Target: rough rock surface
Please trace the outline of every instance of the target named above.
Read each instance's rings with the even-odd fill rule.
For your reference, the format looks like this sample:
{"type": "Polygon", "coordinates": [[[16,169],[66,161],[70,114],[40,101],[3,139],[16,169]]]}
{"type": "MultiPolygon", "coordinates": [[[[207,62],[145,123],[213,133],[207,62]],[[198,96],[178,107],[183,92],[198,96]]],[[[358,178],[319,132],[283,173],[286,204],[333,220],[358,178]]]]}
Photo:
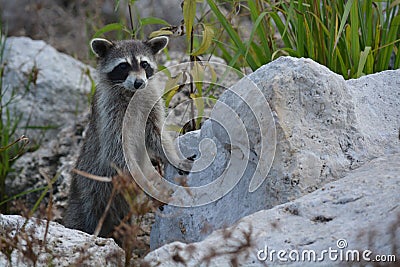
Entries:
{"type": "Polygon", "coordinates": [[[379,73],[361,77],[361,78],[346,81],[347,87],[353,96],[353,102],[359,126],[359,130],[366,139],[367,144],[369,144],[366,148],[369,154],[378,155],[384,153],[391,153],[399,151],[400,137],[400,110],[399,106],[400,98],[400,70],[391,70],[379,73]]]}
{"type": "MultiPolygon", "coordinates": [[[[343,177],[350,171],[383,154],[398,152],[400,148],[399,132],[400,124],[400,70],[388,71],[364,77],[360,79],[347,81],[323,66],[308,59],[298,59],[287,57],[282,57],[277,60],[260,68],[248,77],[259,87],[271,107],[275,121],[277,146],[273,165],[264,183],[255,192],[249,193],[249,178],[255,171],[257,160],[250,159],[243,177],[232,191],[220,200],[201,207],[187,208],[178,208],[166,205],[152,228],[151,243],[152,249],[173,241],[192,242],[202,240],[213,230],[231,225],[242,217],[263,209],[268,209],[299,197],[320,188],[325,184],[343,177]]],[[[196,138],[182,138],[186,147],[197,148],[203,139],[213,140],[215,146],[209,146],[211,150],[204,149],[202,153],[215,154],[213,163],[206,169],[200,172],[190,174],[187,183],[195,186],[198,181],[209,183],[217,178],[232,159],[231,155],[225,144],[229,143],[225,130],[214,123],[204,123],[201,132],[195,134],[196,138]]],[[[227,104],[244,117],[251,148],[260,146],[260,132],[251,115],[252,110],[246,107],[245,101],[240,101],[231,91],[227,91],[220,97],[219,102],[227,104]]],[[[252,83],[242,85],[239,89],[244,95],[252,83]]],[[[177,175],[171,170],[166,173],[167,178],[172,179],[177,175]]],[[[228,114],[223,120],[229,122],[235,119],[228,114]]]]}
{"type": "MultiPolygon", "coordinates": [[[[6,183],[7,194],[10,196],[16,195],[29,190],[39,189],[48,185],[50,180],[57,176],[57,179],[52,186],[53,204],[53,215],[52,220],[61,222],[63,212],[65,208],[67,200],[72,170],[79,154],[83,138],[83,133],[88,121],[88,111],[74,122],[69,123],[63,127],[54,139],[48,142],[44,142],[38,150],[25,154],[13,164],[13,171],[8,176],[6,183]]],[[[19,201],[23,202],[24,208],[31,209],[39,198],[43,191],[41,190],[26,195],[19,198],[19,201]]],[[[48,203],[49,200],[46,196],[43,203],[48,203]]],[[[14,209],[13,212],[21,212],[14,209]]],[[[11,205],[12,210],[14,205],[11,205]]]]}
{"type": "Polygon", "coordinates": [[[25,226],[26,219],[17,215],[0,215],[0,234],[2,239],[0,245],[4,246],[4,252],[9,249],[10,255],[9,262],[3,253],[0,253],[0,266],[74,266],[123,266],[124,254],[122,249],[117,246],[113,239],[97,238],[83,232],[69,229],[55,222],[49,222],[48,230],[46,235],[46,221],[42,220],[30,219],[25,226]]]}
{"type": "MultiPolygon", "coordinates": [[[[289,264],[293,266],[308,266],[312,264],[319,266],[330,266],[335,265],[342,266],[349,262],[339,259],[356,259],[353,253],[357,249],[361,260],[363,251],[368,250],[373,252],[366,257],[374,260],[376,255],[396,255],[398,262],[400,253],[400,195],[398,191],[400,184],[400,153],[385,155],[366,163],[361,167],[346,174],[344,178],[327,184],[315,191],[294,201],[279,205],[271,209],[260,211],[244,218],[231,227],[223,230],[218,230],[201,242],[190,244],[176,242],[169,244],[149,253],[144,259],[152,266],[232,266],[231,264],[241,266],[257,266],[289,264]],[[330,248],[337,251],[331,253],[333,261],[326,252],[323,261],[318,260],[324,251],[330,248]],[[292,262],[296,255],[305,255],[305,261],[298,260],[292,262]],[[317,260],[313,261],[312,255],[308,256],[307,250],[315,252],[317,260]],[[281,254],[282,261],[278,260],[277,251],[284,250],[286,254],[281,254]],[[337,246],[344,246],[342,250],[337,246]],[[264,250],[268,255],[267,259],[264,250]]],[[[365,266],[367,262],[363,261],[360,265],[365,266]]]]}
{"type": "Polygon", "coordinates": [[[41,129],[48,127],[51,129],[45,131],[45,140],[55,138],[60,128],[68,122],[76,120],[77,116],[88,108],[88,93],[90,92],[91,82],[87,72],[93,77],[94,73],[93,69],[68,55],[59,52],[49,45],[42,41],[36,41],[26,37],[11,37],[6,40],[5,54],[3,60],[6,64],[3,81],[3,90],[7,90],[4,100],[10,99],[13,94],[17,96],[14,100],[11,107],[11,112],[17,116],[21,113],[23,118],[17,133],[26,134],[29,138],[38,140],[42,137],[42,133],[41,129]],[[40,127],[38,129],[28,129],[26,133],[22,130],[24,125],[40,127]]]}

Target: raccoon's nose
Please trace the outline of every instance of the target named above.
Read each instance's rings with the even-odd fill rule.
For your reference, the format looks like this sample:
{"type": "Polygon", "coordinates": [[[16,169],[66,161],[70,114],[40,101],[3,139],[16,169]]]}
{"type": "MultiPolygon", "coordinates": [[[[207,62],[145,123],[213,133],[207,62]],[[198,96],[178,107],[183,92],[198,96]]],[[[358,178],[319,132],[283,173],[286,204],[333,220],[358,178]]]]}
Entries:
{"type": "Polygon", "coordinates": [[[144,86],[145,85],[145,81],[142,79],[136,79],[134,83],[134,88],[137,89],[142,89],[144,86]]]}

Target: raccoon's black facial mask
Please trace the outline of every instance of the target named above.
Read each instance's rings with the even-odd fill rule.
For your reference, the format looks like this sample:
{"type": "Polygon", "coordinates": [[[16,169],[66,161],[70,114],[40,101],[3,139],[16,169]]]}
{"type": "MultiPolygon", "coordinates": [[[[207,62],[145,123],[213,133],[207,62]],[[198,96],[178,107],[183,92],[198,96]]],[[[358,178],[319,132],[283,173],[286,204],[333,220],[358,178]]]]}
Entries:
{"type": "Polygon", "coordinates": [[[121,83],[125,81],[128,76],[130,71],[132,71],[132,68],[130,64],[126,62],[123,62],[116,66],[108,75],[109,80],[113,82],[114,83],[121,83]]]}
{"type": "Polygon", "coordinates": [[[146,61],[141,61],[140,64],[140,66],[144,69],[146,73],[146,77],[149,78],[154,75],[154,71],[150,64],[146,61]]]}
{"type": "MultiPolygon", "coordinates": [[[[132,66],[127,62],[123,62],[118,65],[110,72],[107,75],[109,80],[113,83],[121,83],[125,81],[129,75],[130,72],[135,72],[139,71],[139,68],[135,68],[132,66]]],[[[154,70],[151,66],[147,61],[141,61],[140,64],[140,68],[144,69],[147,79],[154,75],[154,70]]],[[[136,63],[134,59],[133,61],[136,63]]],[[[138,64],[133,64],[136,65],[138,64]]]]}

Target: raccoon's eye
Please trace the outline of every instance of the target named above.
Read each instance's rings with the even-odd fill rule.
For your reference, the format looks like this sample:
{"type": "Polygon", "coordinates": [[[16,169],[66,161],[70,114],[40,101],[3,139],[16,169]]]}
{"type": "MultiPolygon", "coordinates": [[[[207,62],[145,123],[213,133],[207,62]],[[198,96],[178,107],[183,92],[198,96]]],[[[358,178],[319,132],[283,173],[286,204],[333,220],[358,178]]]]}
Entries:
{"type": "Polygon", "coordinates": [[[145,69],[146,69],[150,67],[150,65],[147,61],[144,61],[140,62],[141,67],[145,69]]]}
{"type": "Polygon", "coordinates": [[[119,69],[124,70],[128,69],[130,66],[128,63],[124,62],[122,64],[121,62],[118,66],[119,69]]]}

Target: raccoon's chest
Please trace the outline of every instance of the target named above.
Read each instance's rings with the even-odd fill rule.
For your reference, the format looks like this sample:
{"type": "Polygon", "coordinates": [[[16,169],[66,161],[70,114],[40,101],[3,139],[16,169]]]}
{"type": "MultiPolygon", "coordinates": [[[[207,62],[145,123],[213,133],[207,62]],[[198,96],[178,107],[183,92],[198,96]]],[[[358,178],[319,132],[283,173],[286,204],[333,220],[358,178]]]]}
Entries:
{"type": "Polygon", "coordinates": [[[98,117],[97,122],[97,134],[99,135],[100,157],[102,164],[108,165],[113,164],[122,169],[125,169],[126,167],[122,146],[122,126],[124,115],[130,99],[122,95],[120,98],[110,98],[106,101],[99,99],[99,102],[97,106],[97,112],[98,117]]]}

